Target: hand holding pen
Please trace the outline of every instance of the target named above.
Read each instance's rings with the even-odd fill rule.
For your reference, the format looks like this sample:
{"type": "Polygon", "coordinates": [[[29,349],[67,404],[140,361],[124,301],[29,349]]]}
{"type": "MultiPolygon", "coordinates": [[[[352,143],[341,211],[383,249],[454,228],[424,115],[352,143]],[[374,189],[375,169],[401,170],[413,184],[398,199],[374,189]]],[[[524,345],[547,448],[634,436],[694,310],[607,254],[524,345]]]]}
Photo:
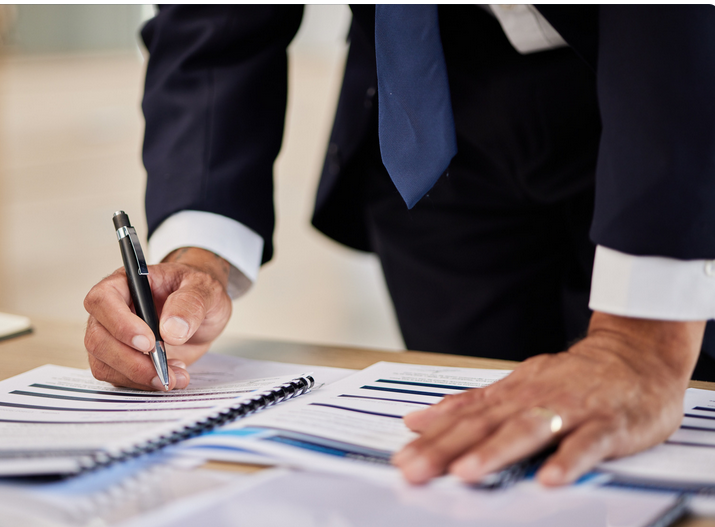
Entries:
{"type": "MultiPolygon", "coordinates": [[[[91,288],[83,304],[89,315],[85,340],[90,367],[95,378],[120,386],[146,390],[182,389],[188,385],[190,379],[186,367],[206,352],[215,338],[220,334],[230,317],[232,304],[225,290],[228,277],[228,264],[211,252],[196,248],[185,248],[173,252],[159,264],[147,267],[158,323],[158,332],[153,331],[147,323],[142,319],[130,292],[128,275],[123,266],[91,288]],[[148,353],[156,350],[156,342],[162,340],[166,344],[168,385],[164,385],[148,353]],[[131,309],[135,305],[136,315],[131,309]]],[[[135,255],[131,254],[138,273],[140,266],[135,255]]],[[[130,224],[127,218],[127,225],[117,225],[126,228],[128,236],[130,224]]]]}
{"type": "Polygon", "coordinates": [[[131,296],[136,313],[149,327],[154,335],[155,341],[154,348],[149,353],[161,384],[167,392],[169,388],[169,377],[166,350],[159,331],[159,323],[152,293],[148,278],[149,273],[143,252],[136,231],[131,225],[128,217],[124,211],[114,212],[113,220],[119,244],[131,296]]]}

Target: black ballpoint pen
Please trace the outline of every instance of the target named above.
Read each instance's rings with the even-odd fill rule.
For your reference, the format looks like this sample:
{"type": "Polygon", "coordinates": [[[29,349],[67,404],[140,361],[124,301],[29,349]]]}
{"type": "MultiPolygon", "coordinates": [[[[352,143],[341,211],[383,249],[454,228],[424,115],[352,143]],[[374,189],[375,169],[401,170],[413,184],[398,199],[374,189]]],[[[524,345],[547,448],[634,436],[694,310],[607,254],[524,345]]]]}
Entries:
{"type": "Polygon", "coordinates": [[[155,349],[149,353],[159,378],[165,390],[168,390],[169,380],[167,359],[164,345],[159,332],[159,322],[148,278],[148,268],[135,230],[131,225],[128,217],[124,211],[116,211],[113,216],[113,221],[119,243],[128,283],[136,314],[145,321],[155,335],[155,349]]]}

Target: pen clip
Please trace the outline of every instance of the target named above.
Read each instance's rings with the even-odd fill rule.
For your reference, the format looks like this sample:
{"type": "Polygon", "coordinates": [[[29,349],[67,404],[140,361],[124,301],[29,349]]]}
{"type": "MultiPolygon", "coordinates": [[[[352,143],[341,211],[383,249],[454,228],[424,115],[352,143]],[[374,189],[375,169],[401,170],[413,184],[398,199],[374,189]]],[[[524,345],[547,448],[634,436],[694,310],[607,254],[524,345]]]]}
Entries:
{"type": "Polygon", "coordinates": [[[118,240],[128,236],[138,264],[138,275],[148,275],[148,271],[146,262],[138,237],[134,228],[125,226],[117,229],[117,236],[118,240]]]}

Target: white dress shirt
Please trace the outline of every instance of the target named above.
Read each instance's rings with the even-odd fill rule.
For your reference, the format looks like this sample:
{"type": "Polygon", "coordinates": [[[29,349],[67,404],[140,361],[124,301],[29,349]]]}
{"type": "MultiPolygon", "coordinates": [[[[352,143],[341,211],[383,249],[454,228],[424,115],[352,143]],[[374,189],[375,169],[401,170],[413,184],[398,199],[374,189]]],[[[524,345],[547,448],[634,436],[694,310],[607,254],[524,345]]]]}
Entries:
{"type": "MultiPolygon", "coordinates": [[[[661,320],[702,320],[715,318],[715,260],[683,260],[654,256],[634,256],[597,245],[595,258],[589,307],[593,310],[618,315],[661,320]]],[[[247,227],[231,219],[211,213],[195,211],[183,211],[173,215],[163,222],[149,240],[150,261],[157,263],[174,250],[183,247],[201,247],[221,256],[251,281],[240,280],[238,273],[231,273],[229,292],[234,299],[244,293],[257,278],[263,250],[263,238],[247,227]]],[[[514,48],[521,53],[530,53],[565,46],[564,40],[532,5],[491,5],[483,7],[497,18],[514,48]]]]}

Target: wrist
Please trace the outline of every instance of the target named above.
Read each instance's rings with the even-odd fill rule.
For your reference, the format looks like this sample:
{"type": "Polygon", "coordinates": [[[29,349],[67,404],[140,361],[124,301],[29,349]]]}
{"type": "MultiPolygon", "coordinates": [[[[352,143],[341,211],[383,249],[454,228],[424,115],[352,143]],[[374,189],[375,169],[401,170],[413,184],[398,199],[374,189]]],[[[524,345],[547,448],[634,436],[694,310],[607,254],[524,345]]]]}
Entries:
{"type": "Polygon", "coordinates": [[[161,261],[165,263],[178,263],[189,266],[206,273],[219,282],[226,291],[227,288],[231,267],[228,261],[212,252],[205,249],[194,247],[185,247],[174,250],[161,261]]]}
{"type": "Polygon", "coordinates": [[[705,327],[705,321],[669,321],[633,318],[594,311],[590,322],[587,336],[590,346],[586,347],[575,346],[571,349],[578,353],[582,350],[598,350],[603,353],[609,353],[616,356],[635,370],[654,375],[664,376],[681,380],[686,385],[692,373],[700,351],[705,327]]]}

